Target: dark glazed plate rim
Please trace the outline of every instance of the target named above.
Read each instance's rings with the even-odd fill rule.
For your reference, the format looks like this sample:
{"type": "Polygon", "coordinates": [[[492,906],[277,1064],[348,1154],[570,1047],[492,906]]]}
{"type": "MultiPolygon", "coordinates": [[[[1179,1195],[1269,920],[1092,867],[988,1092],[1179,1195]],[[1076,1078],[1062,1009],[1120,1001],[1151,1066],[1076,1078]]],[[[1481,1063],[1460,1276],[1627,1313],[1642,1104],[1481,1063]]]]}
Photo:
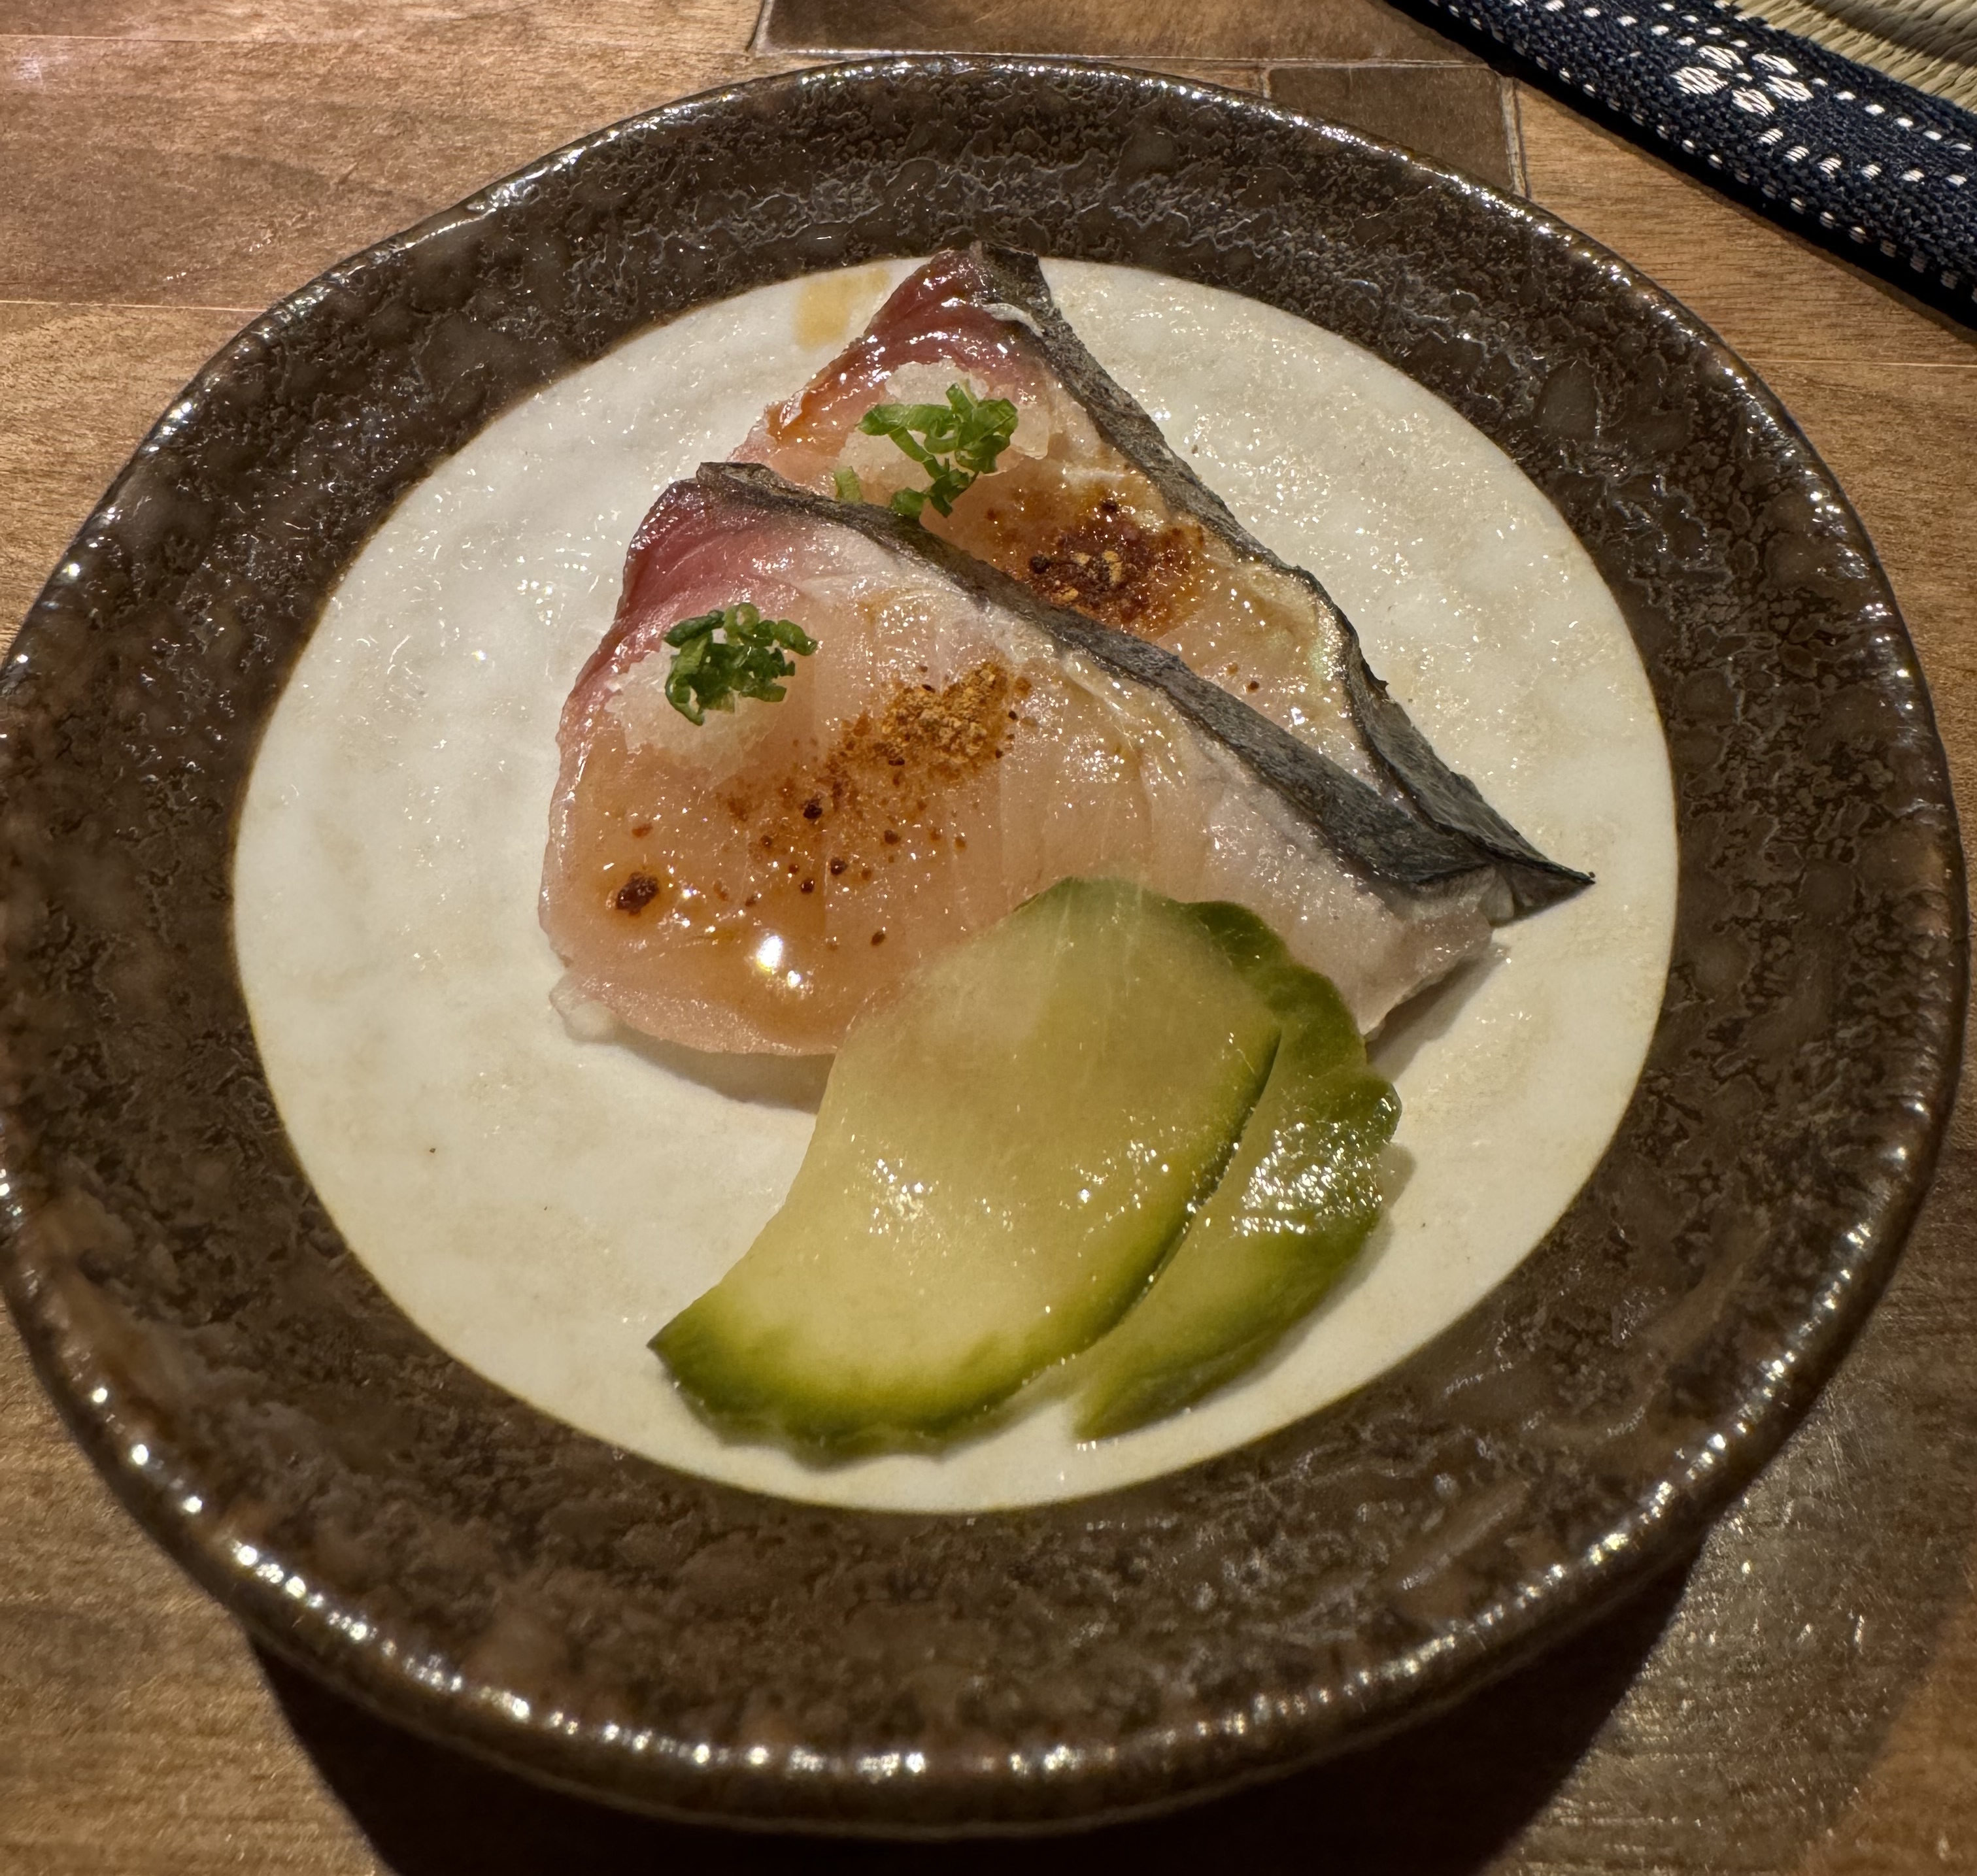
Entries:
{"type": "Polygon", "coordinates": [[[539,1779],[633,1808],[761,1824],[897,1831],[1048,1827],[1181,1801],[1365,1739],[1462,1695],[1584,1620],[1676,1553],[1776,1448],[1837,1360],[1886,1276],[1932,1171],[1953,1089],[1966,984],[1962,859],[1945,765],[1913,652],[1858,519],[1774,399],[1705,327],[1610,255],[1542,213],[1384,146],[1235,93],[1078,61],[883,59],[755,81],[612,126],[333,270],[248,328],[173,406],[94,514],[31,612],[0,684],[5,780],[5,1288],[37,1367],[83,1446],[144,1527],[267,1644],[392,1719],[539,1779]],[[1338,329],[1430,387],[1503,447],[1559,506],[1614,589],[1652,679],[1675,773],[1682,859],[1674,958],[1648,1066],[1601,1166],[1542,1245],[1470,1314],[1349,1400],[1253,1445],[1134,1488],[1069,1503],[970,1517],[841,1512],[755,1496],[632,1458],[523,1406],[444,1355],[397,1313],[345,1248],[289,1149],[255,1056],[229,941],[231,827],[259,730],[335,577],[404,490],[515,398],[656,320],[774,278],[932,248],[978,232],[1077,258],[1130,262],[1250,294],[1338,329]]]}

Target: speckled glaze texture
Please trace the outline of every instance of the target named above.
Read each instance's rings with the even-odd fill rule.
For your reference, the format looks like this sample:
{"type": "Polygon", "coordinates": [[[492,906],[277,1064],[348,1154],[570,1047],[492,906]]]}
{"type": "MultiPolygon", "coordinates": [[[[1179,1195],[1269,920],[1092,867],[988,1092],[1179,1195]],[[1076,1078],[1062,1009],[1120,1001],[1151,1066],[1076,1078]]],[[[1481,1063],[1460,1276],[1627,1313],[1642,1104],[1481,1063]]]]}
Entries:
{"type": "Polygon", "coordinates": [[[1326,1752],[1455,1697],[1592,1612],[1684,1545],[1774,1449],[1838,1357],[1886,1275],[1927,1180],[1951,1096],[1965,987],[1962,866],[1943,761],[1913,651],[1859,523],[1774,401],[1697,322],[1606,253],[1545,216],[1378,146],[1229,94],[1088,66],[946,59],[837,68],[699,98],[606,131],[336,270],[259,320],[217,358],[141,448],[40,598],[7,668],[4,697],[5,1288],[43,1373],[81,1440],[144,1524],[262,1638],[389,1715],[533,1775],[634,1805],[770,1822],[898,1830],[1035,1825],[1171,1802],[1326,1752]],[[1351,1401],[1225,1458],[1110,1497],[973,1518],[847,1513],[749,1495],[635,1460],[534,1413],[443,1355],[398,1314],[348,1251],[292,1157],[256,1060],[228,938],[231,826],[262,724],[337,574],[399,494],[503,406],[655,319],[802,270],[926,251],[975,236],[1167,272],[1256,296],[1339,330],[1423,381],[1497,440],[1556,502],[1616,592],[1650,671],[1674,758],[1682,860],[1675,950],[1659,1028],[1636,1098],[1598,1172],[1543,1246],[1481,1307],[1351,1401]]]}

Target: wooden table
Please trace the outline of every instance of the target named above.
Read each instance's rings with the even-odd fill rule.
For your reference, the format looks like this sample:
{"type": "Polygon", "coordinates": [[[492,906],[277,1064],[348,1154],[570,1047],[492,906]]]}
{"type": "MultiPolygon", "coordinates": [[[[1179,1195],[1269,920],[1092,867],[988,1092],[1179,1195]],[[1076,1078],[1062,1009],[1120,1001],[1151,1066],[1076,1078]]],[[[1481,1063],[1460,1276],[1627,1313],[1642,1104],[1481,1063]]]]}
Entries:
{"type": "MultiPolygon", "coordinates": [[[[1876,541],[1920,648],[1959,786],[1977,776],[1977,340],[1490,68],[1376,0],[0,0],[0,621],[16,621],[103,486],[182,382],[246,318],[331,262],[590,127],[696,89],[869,46],[1071,51],[1179,70],[1346,117],[1516,186],[1632,260],[1712,323],[1776,388],[1850,491],[1876,541]]],[[[1854,1872],[1977,1868],[1977,1153],[1966,1100],[1935,1192],[1892,1288],[1838,1380],[1783,1455],[1680,1571],[1593,1631],[1451,1716],[1353,1760],[1160,1824],[1012,1853],[1068,1869],[1111,1850],[1155,1868],[1522,1871],[1854,1872]]],[[[0,1328],[0,1876],[377,1871],[419,1876],[669,1866],[744,1870],[925,1864],[929,1854],[787,1843],[645,1825],[546,1795],[397,1735],[259,1658],[125,1519],[63,1434],[8,1329],[0,1328]]],[[[1000,1867],[1008,1845],[940,1852],[943,1868],[1000,1867]]]]}

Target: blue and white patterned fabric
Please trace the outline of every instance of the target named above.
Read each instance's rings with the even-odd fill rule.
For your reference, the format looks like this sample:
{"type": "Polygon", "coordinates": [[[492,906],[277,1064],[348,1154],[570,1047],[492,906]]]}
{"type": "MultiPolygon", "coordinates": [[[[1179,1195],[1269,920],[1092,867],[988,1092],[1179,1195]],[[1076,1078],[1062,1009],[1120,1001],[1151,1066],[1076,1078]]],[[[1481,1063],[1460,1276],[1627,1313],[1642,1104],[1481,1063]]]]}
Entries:
{"type": "Polygon", "coordinates": [[[1780,219],[1878,262],[1878,269],[1972,319],[1977,308],[1977,116],[1712,0],[1426,0],[1535,64],[1559,86],[1581,93],[1757,196],[1780,219]]]}

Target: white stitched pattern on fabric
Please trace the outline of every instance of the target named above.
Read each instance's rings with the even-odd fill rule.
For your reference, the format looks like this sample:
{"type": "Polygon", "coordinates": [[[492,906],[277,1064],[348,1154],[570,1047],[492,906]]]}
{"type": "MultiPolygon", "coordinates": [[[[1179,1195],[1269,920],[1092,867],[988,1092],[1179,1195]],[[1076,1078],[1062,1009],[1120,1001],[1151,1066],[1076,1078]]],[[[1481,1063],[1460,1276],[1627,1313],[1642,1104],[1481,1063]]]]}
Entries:
{"type": "MultiPolygon", "coordinates": [[[[1922,275],[1977,293],[1977,191],[1967,189],[1972,163],[1962,161],[1954,177],[1943,173],[1977,143],[1977,121],[1956,105],[1840,56],[1826,45],[1781,31],[1744,7],[1771,9],[1801,0],[1713,0],[1685,12],[1674,0],[1654,0],[1654,18],[1608,11],[1616,0],[1433,0],[1437,5],[1472,21],[1556,79],[1655,135],[1666,144],[1777,205],[1774,213],[1805,217],[1922,275]],[[1947,145],[1945,163],[1920,144],[1947,145]]],[[[1977,0],[1952,1],[1977,16],[1977,0]]]]}

